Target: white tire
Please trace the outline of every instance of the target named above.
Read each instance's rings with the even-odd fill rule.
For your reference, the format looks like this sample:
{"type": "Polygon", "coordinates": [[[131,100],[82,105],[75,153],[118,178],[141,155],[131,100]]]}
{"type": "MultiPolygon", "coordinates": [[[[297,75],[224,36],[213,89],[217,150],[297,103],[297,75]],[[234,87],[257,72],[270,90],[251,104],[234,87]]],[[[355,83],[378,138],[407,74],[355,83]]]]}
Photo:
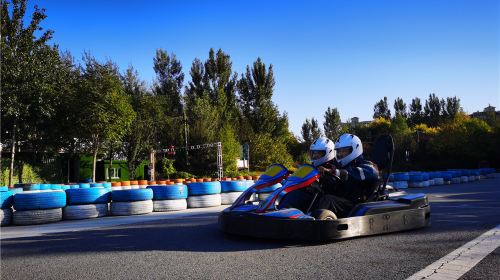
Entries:
{"type": "Polygon", "coordinates": [[[468,178],[470,177],[466,176],[461,176],[460,179],[461,183],[464,183],[469,181],[468,178]]]}
{"type": "Polygon", "coordinates": [[[186,199],[176,199],[172,200],[154,200],[153,203],[153,210],[156,212],[175,211],[187,209],[187,203],[186,199]]]}
{"type": "Polygon", "coordinates": [[[130,185],[130,188],[133,189],[139,189],[139,185],[130,185]]]}
{"type": "Polygon", "coordinates": [[[101,217],[108,215],[108,203],[104,204],[94,204],[74,205],[70,205],[66,206],[63,210],[63,218],[68,220],[85,219],[101,217]]]}
{"type": "Polygon", "coordinates": [[[226,193],[221,193],[221,201],[222,205],[230,205],[234,203],[242,193],[243,192],[230,192],[226,193]]]}
{"type": "Polygon", "coordinates": [[[111,187],[111,189],[112,191],[117,190],[122,190],[124,189],[120,186],[115,186],[117,187],[111,187]]]}
{"type": "Polygon", "coordinates": [[[221,194],[212,194],[210,195],[191,196],[187,198],[187,202],[188,208],[198,208],[209,207],[220,206],[222,202],[221,199],[221,194]]]}
{"type": "Polygon", "coordinates": [[[121,186],[122,190],[128,190],[132,189],[131,186],[122,186],[122,188],[121,186]]]}
{"type": "Polygon", "coordinates": [[[13,212],[11,208],[7,208],[9,209],[0,209],[0,226],[10,225],[12,221],[12,218],[13,212]]]}
{"type": "Polygon", "coordinates": [[[146,200],[142,201],[122,202],[111,202],[111,214],[114,215],[134,215],[147,214],[153,212],[153,201],[151,200],[146,200]]]}
{"type": "Polygon", "coordinates": [[[409,183],[409,187],[412,188],[420,188],[424,187],[424,182],[414,182],[410,181],[409,183]]]}
{"type": "Polygon", "coordinates": [[[435,178],[434,181],[435,185],[443,185],[444,183],[444,179],[442,178],[435,178]]]}
{"type": "Polygon", "coordinates": [[[32,225],[48,223],[60,221],[62,220],[62,208],[54,208],[56,209],[33,210],[29,210],[15,211],[13,214],[13,221],[15,225],[32,225]]]}

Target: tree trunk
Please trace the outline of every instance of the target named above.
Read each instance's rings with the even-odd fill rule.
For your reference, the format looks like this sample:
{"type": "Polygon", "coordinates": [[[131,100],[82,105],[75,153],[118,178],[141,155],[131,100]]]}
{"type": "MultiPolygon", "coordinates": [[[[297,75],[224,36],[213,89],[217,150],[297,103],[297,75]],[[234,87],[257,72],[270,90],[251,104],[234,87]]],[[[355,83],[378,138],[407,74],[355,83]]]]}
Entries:
{"type": "Polygon", "coordinates": [[[97,149],[95,149],[93,155],[93,162],[92,177],[92,181],[95,182],[96,165],[97,151],[97,149]]]}
{"type": "Polygon", "coordinates": [[[112,179],[110,170],[112,169],[113,157],[113,153],[111,148],[110,151],[110,165],[108,169],[108,180],[111,182],[112,179]]]}
{"type": "Polygon", "coordinates": [[[70,167],[71,157],[68,153],[67,160],[67,178],[66,182],[69,183],[70,181],[70,167]]]}
{"type": "Polygon", "coordinates": [[[23,165],[25,165],[21,162],[19,160],[17,165],[18,167],[18,181],[19,183],[23,183],[23,165]]]}
{"type": "Polygon", "coordinates": [[[14,173],[14,166],[16,142],[16,136],[17,124],[16,126],[17,120],[15,120],[13,125],[12,134],[12,141],[11,154],[11,158],[9,174],[9,186],[12,186],[13,177],[14,173]]]}

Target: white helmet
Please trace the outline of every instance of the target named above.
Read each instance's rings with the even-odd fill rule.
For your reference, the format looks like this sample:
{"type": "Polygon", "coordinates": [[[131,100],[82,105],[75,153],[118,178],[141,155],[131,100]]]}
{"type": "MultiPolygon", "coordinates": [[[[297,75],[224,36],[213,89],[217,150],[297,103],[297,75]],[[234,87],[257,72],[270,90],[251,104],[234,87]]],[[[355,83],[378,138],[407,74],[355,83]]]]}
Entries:
{"type": "Polygon", "coordinates": [[[335,157],[335,146],[333,141],[325,137],[320,137],[313,142],[310,147],[310,158],[313,165],[317,167],[324,163],[334,159],[335,157]]]}
{"type": "Polygon", "coordinates": [[[335,144],[335,149],[337,153],[337,162],[343,167],[347,165],[352,161],[362,155],[363,151],[362,143],[360,139],[356,135],[350,134],[342,134],[337,140],[335,144]],[[349,154],[341,157],[341,153],[339,154],[338,150],[345,148],[351,148],[349,154]]]}

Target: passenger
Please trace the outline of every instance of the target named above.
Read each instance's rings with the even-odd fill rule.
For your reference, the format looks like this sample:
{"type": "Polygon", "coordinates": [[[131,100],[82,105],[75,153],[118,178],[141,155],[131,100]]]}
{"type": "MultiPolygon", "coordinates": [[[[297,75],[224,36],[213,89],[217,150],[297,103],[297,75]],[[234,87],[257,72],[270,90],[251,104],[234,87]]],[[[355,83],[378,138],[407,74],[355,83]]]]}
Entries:
{"type": "MultiPolygon", "coordinates": [[[[334,145],[331,140],[324,138],[319,138],[311,145],[310,154],[312,164],[317,167],[321,174],[319,182],[322,191],[318,195],[312,206],[312,210],[317,210],[324,209],[332,211],[339,218],[347,217],[349,213],[355,205],[366,201],[376,189],[379,184],[379,175],[378,170],[375,164],[363,158],[363,150],[361,140],[356,136],[352,134],[343,134],[337,140],[334,145]],[[329,151],[334,148],[333,152],[329,151]]],[[[314,196],[313,188],[309,188],[305,190],[292,192],[284,197],[281,208],[297,208],[306,213],[314,196]]],[[[313,211],[315,217],[319,211],[313,211]]]]}

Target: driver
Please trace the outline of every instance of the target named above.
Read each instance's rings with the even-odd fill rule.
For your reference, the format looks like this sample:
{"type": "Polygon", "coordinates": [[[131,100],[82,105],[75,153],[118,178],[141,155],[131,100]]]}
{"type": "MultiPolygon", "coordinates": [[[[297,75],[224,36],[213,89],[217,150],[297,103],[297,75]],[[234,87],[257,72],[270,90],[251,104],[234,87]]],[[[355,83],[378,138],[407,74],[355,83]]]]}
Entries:
{"type": "MultiPolygon", "coordinates": [[[[378,185],[379,181],[379,176],[377,167],[371,162],[363,159],[363,150],[361,140],[356,136],[352,134],[343,134],[337,140],[335,144],[327,138],[322,137],[314,141],[310,148],[310,158],[313,165],[317,167],[321,174],[319,181],[322,190],[315,199],[312,209],[323,209],[332,211],[339,218],[347,217],[352,208],[359,203],[365,202],[378,185]]],[[[314,186],[304,190],[300,190],[287,194],[283,199],[280,208],[297,208],[306,213],[314,196],[314,186]]]]}

